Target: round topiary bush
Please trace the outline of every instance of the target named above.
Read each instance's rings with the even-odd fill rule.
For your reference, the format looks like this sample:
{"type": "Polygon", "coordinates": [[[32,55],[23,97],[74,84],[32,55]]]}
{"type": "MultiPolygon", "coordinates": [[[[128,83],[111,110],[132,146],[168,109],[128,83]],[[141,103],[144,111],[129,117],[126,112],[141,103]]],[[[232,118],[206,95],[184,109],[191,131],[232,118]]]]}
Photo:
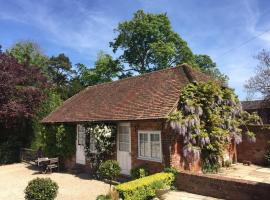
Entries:
{"type": "Polygon", "coordinates": [[[28,200],[53,200],[55,199],[57,195],[58,189],[59,188],[56,182],[53,181],[49,178],[37,178],[32,180],[31,180],[25,190],[25,199],[28,200]]]}
{"type": "Polygon", "coordinates": [[[138,167],[136,167],[132,169],[131,170],[131,175],[132,179],[135,179],[142,178],[149,175],[149,172],[147,168],[142,166],[138,167]]]}
{"type": "Polygon", "coordinates": [[[120,174],[121,169],[117,161],[113,160],[108,160],[104,162],[99,166],[99,172],[103,178],[105,178],[109,180],[110,181],[110,185],[111,185],[111,181],[117,178],[120,174]]]}

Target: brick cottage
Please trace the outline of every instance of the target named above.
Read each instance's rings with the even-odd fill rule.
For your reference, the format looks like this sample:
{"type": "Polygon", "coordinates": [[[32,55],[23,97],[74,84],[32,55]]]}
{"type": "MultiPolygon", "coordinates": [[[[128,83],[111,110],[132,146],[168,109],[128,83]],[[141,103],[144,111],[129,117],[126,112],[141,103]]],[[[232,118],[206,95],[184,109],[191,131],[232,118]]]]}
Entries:
{"type": "MultiPolygon", "coordinates": [[[[88,87],[64,102],[59,108],[44,119],[42,123],[72,123],[77,125],[77,131],[76,154],[75,160],[77,164],[83,165],[87,165],[84,147],[85,141],[83,123],[88,122],[94,122],[101,123],[108,122],[117,124],[118,129],[117,136],[116,158],[122,170],[122,174],[129,174],[131,169],[138,166],[146,166],[152,173],[160,171],[166,166],[173,166],[181,170],[188,170],[197,172],[201,170],[200,161],[187,161],[182,154],[183,141],[182,136],[175,134],[166,121],[167,116],[176,109],[178,103],[180,92],[187,84],[196,81],[208,81],[209,77],[185,64],[176,67],[153,72],[142,75],[88,87]]],[[[228,157],[233,157],[235,152],[235,147],[228,152],[228,157]]]]}

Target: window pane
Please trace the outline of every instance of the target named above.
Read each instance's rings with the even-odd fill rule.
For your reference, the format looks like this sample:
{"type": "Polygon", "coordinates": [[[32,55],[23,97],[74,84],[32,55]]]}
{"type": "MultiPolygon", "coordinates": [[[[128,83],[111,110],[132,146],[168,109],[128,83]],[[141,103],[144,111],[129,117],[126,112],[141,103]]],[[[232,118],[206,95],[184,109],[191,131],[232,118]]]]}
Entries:
{"type": "Polygon", "coordinates": [[[129,127],[127,126],[119,126],[119,133],[118,131],[119,137],[118,135],[119,139],[118,137],[119,145],[119,151],[124,151],[129,152],[130,142],[129,127]]]}
{"type": "Polygon", "coordinates": [[[140,136],[140,156],[145,157],[150,157],[150,152],[148,140],[148,134],[146,133],[142,133],[138,136],[140,136]]]}
{"type": "Polygon", "coordinates": [[[129,143],[119,142],[119,149],[120,151],[124,151],[129,152],[129,143]]]}
{"type": "Polygon", "coordinates": [[[85,137],[85,133],[83,132],[78,132],[78,144],[80,145],[84,145],[85,137]]]}
{"type": "Polygon", "coordinates": [[[161,158],[160,151],[160,135],[158,134],[151,134],[151,157],[154,158],[159,158],[157,159],[161,158]]]}
{"type": "Polygon", "coordinates": [[[120,142],[124,142],[129,143],[129,135],[127,134],[119,134],[119,140],[120,142]]]}

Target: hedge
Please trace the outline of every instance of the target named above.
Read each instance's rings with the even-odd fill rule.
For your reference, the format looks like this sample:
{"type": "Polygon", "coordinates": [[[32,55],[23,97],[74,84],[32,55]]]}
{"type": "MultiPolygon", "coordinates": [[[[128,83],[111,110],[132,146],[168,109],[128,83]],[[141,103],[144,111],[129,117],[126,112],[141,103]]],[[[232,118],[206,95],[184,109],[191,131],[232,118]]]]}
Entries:
{"type": "Polygon", "coordinates": [[[155,190],[157,189],[161,189],[170,186],[174,180],[174,176],[172,173],[168,173],[162,172],[163,173],[159,173],[145,177],[141,178],[128,182],[116,186],[116,189],[119,193],[120,197],[126,200],[134,200],[132,199],[140,200],[144,200],[155,196],[155,190]]]}

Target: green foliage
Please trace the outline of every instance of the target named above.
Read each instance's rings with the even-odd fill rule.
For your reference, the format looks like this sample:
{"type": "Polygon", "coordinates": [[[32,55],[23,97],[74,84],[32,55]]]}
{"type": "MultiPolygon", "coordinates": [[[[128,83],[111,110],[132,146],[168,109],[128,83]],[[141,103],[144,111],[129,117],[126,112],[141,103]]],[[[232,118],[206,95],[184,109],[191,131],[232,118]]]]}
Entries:
{"type": "Polygon", "coordinates": [[[195,55],[195,63],[199,68],[201,71],[224,83],[227,83],[228,79],[228,77],[220,72],[216,65],[216,63],[212,61],[212,59],[207,55],[195,55]]]}
{"type": "Polygon", "coordinates": [[[47,125],[44,127],[44,131],[42,133],[42,142],[44,151],[47,156],[52,157],[58,156],[61,160],[60,161],[73,155],[74,155],[76,148],[76,129],[75,125],[71,124],[61,124],[57,125],[47,125]]]}
{"type": "Polygon", "coordinates": [[[49,178],[38,178],[31,180],[25,190],[25,199],[28,200],[53,200],[56,198],[58,190],[58,186],[57,183],[56,183],[49,178]]]}
{"type": "Polygon", "coordinates": [[[7,52],[17,59],[18,62],[27,66],[37,67],[42,68],[45,73],[47,74],[47,70],[48,58],[42,51],[38,45],[37,43],[26,41],[22,41],[24,42],[19,42],[13,45],[7,52]]]}
{"type": "Polygon", "coordinates": [[[134,199],[139,200],[143,200],[148,199],[155,196],[155,190],[158,189],[162,189],[166,187],[170,187],[171,186],[173,181],[174,181],[174,175],[170,173],[166,173],[162,172],[163,173],[159,173],[142,178],[141,178],[128,182],[116,186],[116,189],[119,193],[121,198],[125,199],[126,200],[132,200],[134,199]]]}
{"type": "Polygon", "coordinates": [[[267,166],[270,166],[270,141],[268,141],[268,145],[264,156],[265,160],[267,166]]]}
{"type": "Polygon", "coordinates": [[[108,160],[100,164],[99,168],[99,172],[103,178],[105,178],[109,180],[110,180],[110,184],[112,180],[115,180],[120,174],[121,169],[117,161],[113,160],[108,160]]]}
{"type": "Polygon", "coordinates": [[[93,164],[94,170],[99,168],[100,163],[101,163],[108,159],[108,157],[112,157],[115,151],[116,139],[117,128],[115,124],[106,124],[98,123],[100,124],[94,123],[87,123],[83,125],[85,127],[86,131],[86,142],[85,149],[87,156],[90,160],[91,163],[93,164]],[[89,145],[90,140],[90,136],[91,134],[91,139],[95,139],[95,144],[96,152],[92,153],[90,149],[90,143],[89,145]]]}
{"type": "Polygon", "coordinates": [[[87,68],[85,65],[81,64],[77,64],[78,74],[78,78],[83,86],[89,86],[111,81],[115,78],[119,77],[122,70],[122,66],[120,64],[118,60],[114,60],[109,54],[105,54],[104,52],[99,52],[97,59],[93,68],[87,68]]]}
{"type": "MultiPolygon", "coordinates": [[[[220,166],[219,160],[222,160],[224,150],[228,144],[229,144],[233,141],[239,144],[242,139],[242,130],[240,126],[245,126],[250,120],[250,115],[242,111],[240,102],[232,89],[220,86],[216,83],[212,82],[206,83],[191,83],[184,88],[181,93],[177,111],[173,112],[168,118],[171,126],[176,132],[184,137],[184,142],[183,153],[185,158],[189,160],[195,159],[196,160],[201,158],[203,163],[203,172],[217,171],[220,166]]],[[[254,133],[247,130],[245,132],[254,142],[255,138],[254,133]]]]}
{"type": "Polygon", "coordinates": [[[0,144],[0,165],[5,164],[9,164],[14,163],[19,161],[19,148],[21,145],[19,140],[15,137],[8,137],[2,140],[0,144]]]}
{"type": "Polygon", "coordinates": [[[142,178],[149,175],[149,171],[144,167],[136,167],[132,169],[131,170],[131,175],[132,179],[135,179],[142,178]]]}
{"type": "Polygon", "coordinates": [[[166,167],[166,169],[165,167],[163,171],[167,173],[171,173],[176,177],[179,172],[178,171],[175,167],[166,167]]]}
{"type": "MultiPolygon", "coordinates": [[[[32,142],[31,147],[32,148],[37,150],[40,147],[44,148],[45,146],[45,142],[44,144],[45,139],[46,131],[45,125],[40,123],[40,121],[50,113],[53,111],[62,104],[62,100],[59,94],[56,92],[52,90],[48,90],[47,93],[47,97],[32,120],[32,124],[33,130],[35,134],[32,142]]],[[[56,134],[53,132],[51,133],[46,133],[49,134],[56,134]]]]}
{"type": "Polygon", "coordinates": [[[140,73],[140,74],[159,69],[183,63],[194,64],[194,57],[192,52],[185,41],[175,32],[172,29],[171,24],[166,14],[156,14],[146,13],[142,10],[138,10],[134,15],[133,20],[121,22],[115,31],[119,34],[117,36],[110,45],[115,53],[119,49],[123,51],[123,54],[119,58],[123,63],[128,63],[130,71],[134,71],[140,73]]]}
{"type": "Polygon", "coordinates": [[[98,200],[111,200],[112,198],[110,196],[106,195],[100,195],[95,199],[98,200]]]}

